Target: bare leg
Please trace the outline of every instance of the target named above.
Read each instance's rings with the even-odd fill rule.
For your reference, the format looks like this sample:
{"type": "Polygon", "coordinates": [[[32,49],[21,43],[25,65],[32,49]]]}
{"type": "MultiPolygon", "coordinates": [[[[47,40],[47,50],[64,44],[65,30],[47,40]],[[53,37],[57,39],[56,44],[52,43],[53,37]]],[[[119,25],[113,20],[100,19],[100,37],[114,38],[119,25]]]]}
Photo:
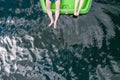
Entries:
{"type": "Polygon", "coordinates": [[[78,16],[82,7],[84,0],[80,0],[80,4],[77,12],[77,16],[78,16]]]}
{"type": "Polygon", "coordinates": [[[59,17],[60,11],[60,0],[57,0],[56,3],[56,8],[55,17],[54,28],[56,28],[56,25],[59,17]]]}
{"type": "Polygon", "coordinates": [[[52,11],[50,9],[51,4],[50,0],[46,0],[46,5],[47,13],[51,21],[49,25],[48,24],[49,28],[54,22],[53,16],[52,15],[52,11]]]}
{"type": "Polygon", "coordinates": [[[75,17],[77,14],[77,8],[79,0],[75,0],[74,12],[75,17]]]}

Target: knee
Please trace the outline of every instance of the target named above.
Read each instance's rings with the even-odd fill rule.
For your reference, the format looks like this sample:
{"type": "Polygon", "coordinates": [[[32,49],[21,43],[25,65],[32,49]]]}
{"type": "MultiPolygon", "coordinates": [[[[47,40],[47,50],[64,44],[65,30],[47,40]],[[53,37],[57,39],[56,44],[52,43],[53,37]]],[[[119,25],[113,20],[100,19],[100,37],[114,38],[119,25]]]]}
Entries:
{"type": "Polygon", "coordinates": [[[59,12],[60,10],[60,5],[56,6],[56,11],[59,12]]]}
{"type": "Polygon", "coordinates": [[[56,9],[56,12],[60,12],[60,9],[56,9]]]}
{"type": "Polygon", "coordinates": [[[46,7],[47,11],[50,10],[50,6],[45,5],[47,6],[46,7]]]}

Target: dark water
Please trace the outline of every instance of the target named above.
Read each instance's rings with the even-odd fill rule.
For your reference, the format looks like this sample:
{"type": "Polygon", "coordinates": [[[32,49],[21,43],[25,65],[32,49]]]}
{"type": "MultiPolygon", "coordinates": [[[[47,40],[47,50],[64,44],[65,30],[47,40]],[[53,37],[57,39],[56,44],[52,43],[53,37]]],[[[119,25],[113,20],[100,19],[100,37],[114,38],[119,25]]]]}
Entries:
{"type": "Polygon", "coordinates": [[[58,27],[57,31],[52,28],[47,28],[48,22],[49,24],[49,19],[47,15],[42,11],[41,6],[38,0],[0,0],[0,80],[120,80],[120,23],[120,4],[119,0],[94,0],[90,11],[87,15],[82,15],[75,19],[70,15],[61,15],[58,22],[58,27]]]}

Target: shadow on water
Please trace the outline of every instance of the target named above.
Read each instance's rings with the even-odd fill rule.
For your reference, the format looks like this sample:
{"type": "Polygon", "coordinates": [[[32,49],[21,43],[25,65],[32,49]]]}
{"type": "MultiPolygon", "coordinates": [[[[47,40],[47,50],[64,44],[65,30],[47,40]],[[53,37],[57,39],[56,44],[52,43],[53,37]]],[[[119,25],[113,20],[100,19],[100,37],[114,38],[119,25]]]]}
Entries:
{"type": "Polygon", "coordinates": [[[119,4],[117,1],[103,0],[95,0],[89,13],[85,15],[82,15],[77,18],[74,18],[69,15],[61,15],[58,22],[58,29],[56,30],[47,27],[49,20],[48,16],[42,12],[41,7],[39,1],[19,0],[14,1],[8,0],[1,0],[0,3],[0,67],[0,80],[38,80],[118,80],[120,75],[119,76],[120,70],[120,55],[119,57],[120,49],[120,45],[118,45],[120,40],[120,22],[119,24],[120,14],[119,4]]]}

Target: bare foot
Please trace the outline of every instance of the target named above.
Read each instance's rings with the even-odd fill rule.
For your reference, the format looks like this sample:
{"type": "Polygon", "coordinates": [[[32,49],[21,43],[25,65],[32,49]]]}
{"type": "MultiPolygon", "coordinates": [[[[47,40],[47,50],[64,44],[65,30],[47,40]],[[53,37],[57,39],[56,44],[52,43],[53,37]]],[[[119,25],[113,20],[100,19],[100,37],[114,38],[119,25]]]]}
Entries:
{"type": "Polygon", "coordinates": [[[74,15],[75,16],[77,16],[77,12],[75,10],[74,15]]]}
{"type": "Polygon", "coordinates": [[[79,12],[77,12],[76,16],[79,16],[79,12]]]}
{"type": "Polygon", "coordinates": [[[56,26],[56,22],[54,22],[54,29],[58,28],[56,26]]]}
{"type": "Polygon", "coordinates": [[[49,25],[48,24],[49,28],[54,22],[55,21],[51,21],[49,25]]]}

